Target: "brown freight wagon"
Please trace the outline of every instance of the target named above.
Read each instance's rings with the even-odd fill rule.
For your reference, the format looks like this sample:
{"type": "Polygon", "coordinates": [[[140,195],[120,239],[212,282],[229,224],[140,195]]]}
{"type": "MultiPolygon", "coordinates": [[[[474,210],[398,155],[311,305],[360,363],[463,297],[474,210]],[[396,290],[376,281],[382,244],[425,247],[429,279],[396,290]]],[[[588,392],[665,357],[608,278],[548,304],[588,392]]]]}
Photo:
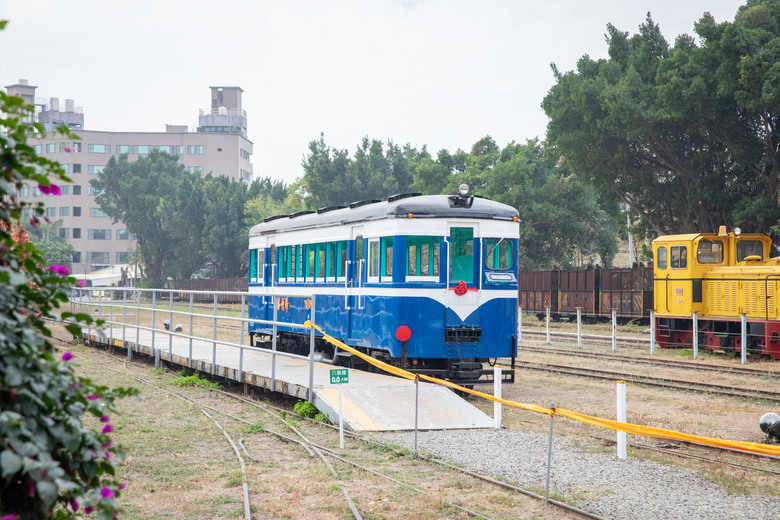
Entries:
{"type": "Polygon", "coordinates": [[[618,318],[625,321],[636,318],[648,318],[653,307],[653,270],[640,265],[631,269],[603,269],[599,267],[585,269],[520,271],[518,275],[519,287],[519,304],[524,311],[535,312],[541,318],[549,305],[552,319],[556,320],[565,317],[574,318],[579,307],[583,317],[610,319],[614,308],[618,318]]]}

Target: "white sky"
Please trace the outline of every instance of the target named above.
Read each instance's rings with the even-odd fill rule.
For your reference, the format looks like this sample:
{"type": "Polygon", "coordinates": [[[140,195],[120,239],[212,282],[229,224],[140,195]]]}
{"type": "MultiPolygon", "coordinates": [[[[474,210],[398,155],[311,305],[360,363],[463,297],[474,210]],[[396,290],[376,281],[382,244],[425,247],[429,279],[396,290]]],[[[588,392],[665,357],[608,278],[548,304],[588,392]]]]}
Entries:
{"type": "Polygon", "coordinates": [[[0,34],[0,88],[24,78],[37,87],[37,97],[71,98],[84,109],[86,129],[113,131],[164,131],[164,124],[198,125],[198,109],[210,107],[210,86],[241,86],[248,120],[248,138],[254,142],[254,174],[292,182],[302,175],[301,161],[309,143],[324,132],[326,144],[352,152],[363,137],[428,148],[433,155],[440,149],[467,150],[480,138],[490,134],[502,148],[509,142],[544,136],[547,119],[539,104],[554,82],[549,63],[555,62],[561,71],[572,70],[583,53],[595,58],[606,57],[605,33],[607,23],[634,34],[649,10],[670,44],[681,33],[693,34],[693,24],[708,10],[718,22],[732,21],[741,1],[733,0],[546,0],[209,0],[1,0],[0,17],[10,22],[0,34]]]}

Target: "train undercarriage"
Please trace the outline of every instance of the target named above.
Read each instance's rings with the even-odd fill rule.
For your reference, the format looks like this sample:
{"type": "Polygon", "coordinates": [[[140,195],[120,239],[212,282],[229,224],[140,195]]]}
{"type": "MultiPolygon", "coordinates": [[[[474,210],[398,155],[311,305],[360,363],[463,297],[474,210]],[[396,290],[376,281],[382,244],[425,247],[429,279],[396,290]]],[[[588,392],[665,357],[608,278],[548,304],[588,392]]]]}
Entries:
{"type": "MultiPolygon", "coordinates": [[[[720,351],[735,355],[742,355],[742,325],[741,320],[733,320],[700,318],[697,320],[698,348],[720,351]]],[[[746,354],[753,356],[770,357],[774,359],[780,359],[780,322],[757,320],[749,320],[746,324],[746,354]]],[[[658,317],[656,321],[656,343],[663,348],[692,348],[694,335],[693,328],[693,319],[685,317],[658,317]]]]}
{"type": "MultiPolygon", "coordinates": [[[[486,365],[494,366],[498,360],[487,358],[421,358],[393,357],[388,350],[353,347],[357,350],[387,364],[415,373],[446,380],[471,389],[475,385],[494,384],[494,368],[485,368],[486,365]]],[[[314,348],[314,361],[365,371],[383,372],[367,361],[346,351],[337,348],[320,337],[316,337],[314,348]]],[[[276,347],[278,351],[285,352],[307,357],[311,348],[309,335],[286,332],[278,332],[276,347]]],[[[273,335],[250,332],[250,345],[271,350],[273,346],[273,335]]],[[[516,339],[513,335],[512,340],[511,368],[502,368],[502,383],[514,383],[515,365],[516,339]]]]}

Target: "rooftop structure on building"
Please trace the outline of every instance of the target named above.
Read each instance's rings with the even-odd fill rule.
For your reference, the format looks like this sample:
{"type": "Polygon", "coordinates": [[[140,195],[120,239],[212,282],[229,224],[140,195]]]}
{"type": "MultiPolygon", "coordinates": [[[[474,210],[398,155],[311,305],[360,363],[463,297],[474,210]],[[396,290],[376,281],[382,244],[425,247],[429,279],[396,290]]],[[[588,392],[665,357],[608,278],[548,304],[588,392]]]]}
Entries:
{"type": "Polygon", "coordinates": [[[178,156],[181,164],[191,173],[221,175],[251,183],[253,176],[253,144],[247,137],[247,118],[242,106],[242,89],[238,87],[211,87],[211,109],[200,111],[198,128],[191,132],[186,125],[165,124],[165,132],[116,132],[85,129],[84,112],[72,99],[36,98],[36,87],[23,80],[5,87],[8,94],[22,97],[35,108],[29,120],[41,123],[49,133],[61,126],[67,126],[79,140],[64,142],[55,135],[45,139],[34,139],[30,141],[38,153],[61,164],[73,183],[62,187],[63,197],[42,197],[36,186],[25,187],[19,195],[31,201],[39,200],[47,204],[46,215],[53,222],[60,222],[57,234],[74,246],[73,272],[84,273],[108,266],[132,261],[135,244],[122,223],[112,224],[110,219],[104,215],[95,201],[95,194],[88,181],[101,172],[112,156],[126,154],[131,162],[157,149],[178,156]]]}

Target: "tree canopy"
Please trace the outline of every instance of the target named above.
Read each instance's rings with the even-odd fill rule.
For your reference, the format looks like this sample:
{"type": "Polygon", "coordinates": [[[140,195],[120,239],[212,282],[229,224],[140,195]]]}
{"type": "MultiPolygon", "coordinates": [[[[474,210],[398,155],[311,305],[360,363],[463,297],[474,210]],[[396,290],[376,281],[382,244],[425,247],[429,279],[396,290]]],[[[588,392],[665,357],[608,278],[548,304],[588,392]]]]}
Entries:
{"type": "Polygon", "coordinates": [[[560,154],[582,179],[592,184],[602,197],[622,200],[640,214],[643,223],[657,234],[713,230],[723,223],[766,232],[780,217],[780,136],[778,132],[780,101],[780,0],[750,0],[739,9],[733,22],[718,23],[707,13],[694,25],[699,40],[682,34],[671,47],[650,15],[634,36],[608,25],[608,59],[592,60],[587,54],[579,60],[576,71],[561,73],[553,66],[556,82],[541,103],[550,120],[547,133],[548,146],[560,154]]]}

